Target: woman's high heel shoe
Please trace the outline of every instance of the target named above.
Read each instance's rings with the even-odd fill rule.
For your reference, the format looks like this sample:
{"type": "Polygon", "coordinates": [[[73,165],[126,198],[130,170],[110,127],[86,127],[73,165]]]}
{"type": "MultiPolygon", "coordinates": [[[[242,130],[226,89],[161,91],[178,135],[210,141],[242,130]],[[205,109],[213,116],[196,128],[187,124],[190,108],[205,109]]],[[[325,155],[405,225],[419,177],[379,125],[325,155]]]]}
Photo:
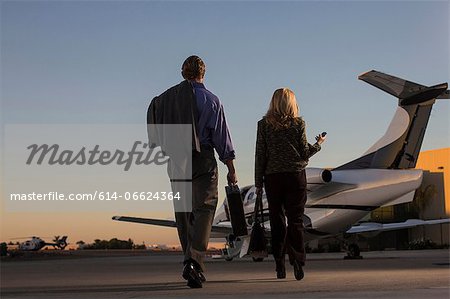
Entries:
{"type": "Polygon", "coordinates": [[[277,279],[282,279],[286,278],[286,272],[285,268],[281,269],[277,269],[276,274],[277,272],[277,279]]]}
{"type": "Polygon", "coordinates": [[[293,264],[294,268],[294,275],[297,281],[298,280],[302,280],[304,277],[304,272],[302,268],[302,265],[297,261],[296,260],[293,264]]]}

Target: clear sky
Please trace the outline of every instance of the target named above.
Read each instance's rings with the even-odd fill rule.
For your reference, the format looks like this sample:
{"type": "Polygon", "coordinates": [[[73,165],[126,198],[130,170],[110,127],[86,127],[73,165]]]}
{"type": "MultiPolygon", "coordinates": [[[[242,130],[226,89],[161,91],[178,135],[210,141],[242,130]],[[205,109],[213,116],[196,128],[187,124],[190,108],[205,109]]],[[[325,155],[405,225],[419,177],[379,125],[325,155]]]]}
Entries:
{"type": "MultiPolygon", "coordinates": [[[[2,124],[18,123],[83,124],[112,123],[116,124],[144,123],[147,106],[152,97],[181,81],[180,65],[187,56],[196,54],[203,58],[207,66],[205,85],[223,101],[237,154],[236,163],[240,185],[252,184],[256,123],[266,111],[273,91],[280,87],[290,87],[297,95],[301,113],[306,121],[309,140],[322,131],[328,131],[328,139],[321,152],[311,159],[310,166],[321,167],[337,166],[357,157],[372,145],[385,131],[395,111],[396,99],[356,79],[359,73],[374,69],[426,85],[432,85],[449,81],[449,1],[306,1],[276,2],[234,1],[230,2],[152,1],[1,1],[1,108],[2,124]]],[[[82,239],[90,242],[93,238],[128,237],[149,243],[177,243],[175,230],[111,222],[109,213],[66,213],[57,215],[48,213],[8,213],[4,211],[2,217],[2,238],[26,235],[41,235],[68,234],[72,242],[82,239]]],[[[450,147],[449,101],[440,101],[434,106],[422,149],[450,147]]],[[[139,216],[168,218],[171,212],[157,214],[144,211],[139,216]]],[[[222,198],[226,172],[221,165],[220,202],[222,198]]]]}

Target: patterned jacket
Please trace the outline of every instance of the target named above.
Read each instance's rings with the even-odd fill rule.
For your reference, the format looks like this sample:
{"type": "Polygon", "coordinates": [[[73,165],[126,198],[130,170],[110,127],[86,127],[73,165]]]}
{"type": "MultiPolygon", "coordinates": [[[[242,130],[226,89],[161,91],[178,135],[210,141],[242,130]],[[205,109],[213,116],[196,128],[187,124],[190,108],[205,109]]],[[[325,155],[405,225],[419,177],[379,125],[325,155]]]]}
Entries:
{"type": "Polygon", "coordinates": [[[283,172],[299,172],[304,169],[307,165],[310,157],[316,153],[321,149],[320,145],[316,142],[313,146],[307,142],[305,124],[304,120],[300,117],[295,119],[292,123],[290,127],[286,128],[276,129],[266,121],[265,117],[258,122],[255,158],[255,187],[263,187],[263,179],[264,175],[283,172]]]}

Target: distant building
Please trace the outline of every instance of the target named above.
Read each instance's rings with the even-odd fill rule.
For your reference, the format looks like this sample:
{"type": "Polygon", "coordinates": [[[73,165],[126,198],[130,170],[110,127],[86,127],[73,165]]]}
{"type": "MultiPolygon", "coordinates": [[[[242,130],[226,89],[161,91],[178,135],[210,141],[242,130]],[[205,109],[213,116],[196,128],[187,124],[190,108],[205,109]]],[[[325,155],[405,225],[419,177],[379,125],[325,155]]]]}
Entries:
{"type": "MultiPolygon", "coordinates": [[[[419,156],[416,168],[425,170],[422,185],[418,192],[420,191],[424,201],[423,206],[424,207],[419,216],[421,219],[429,219],[450,218],[450,148],[439,149],[421,152],[419,156]]],[[[425,239],[429,239],[438,244],[450,244],[449,235],[450,237],[449,224],[427,226],[423,228],[415,228],[410,230],[410,240],[425,239]]],[[[416,193],[416,198],[420,195],[416,193]]]]}

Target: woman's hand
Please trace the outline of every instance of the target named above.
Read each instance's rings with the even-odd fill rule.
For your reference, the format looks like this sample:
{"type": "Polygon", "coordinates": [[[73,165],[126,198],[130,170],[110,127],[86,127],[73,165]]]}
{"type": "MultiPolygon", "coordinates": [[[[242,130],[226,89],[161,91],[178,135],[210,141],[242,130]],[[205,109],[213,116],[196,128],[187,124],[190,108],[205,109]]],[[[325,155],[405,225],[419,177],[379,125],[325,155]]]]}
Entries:
{"type": "Polygon", "coordinates": [[[256,187],[256,188],[255,192],[257,196],[262,196],[263,191],[262,188],[263,187],[256,187]]]}
{"type": "Polygon", "coordinates": [[[326,136],[322,136],[322,134],[320,134],[315,137],[317,143],[320,145],[326,140],[326,136]]]}

